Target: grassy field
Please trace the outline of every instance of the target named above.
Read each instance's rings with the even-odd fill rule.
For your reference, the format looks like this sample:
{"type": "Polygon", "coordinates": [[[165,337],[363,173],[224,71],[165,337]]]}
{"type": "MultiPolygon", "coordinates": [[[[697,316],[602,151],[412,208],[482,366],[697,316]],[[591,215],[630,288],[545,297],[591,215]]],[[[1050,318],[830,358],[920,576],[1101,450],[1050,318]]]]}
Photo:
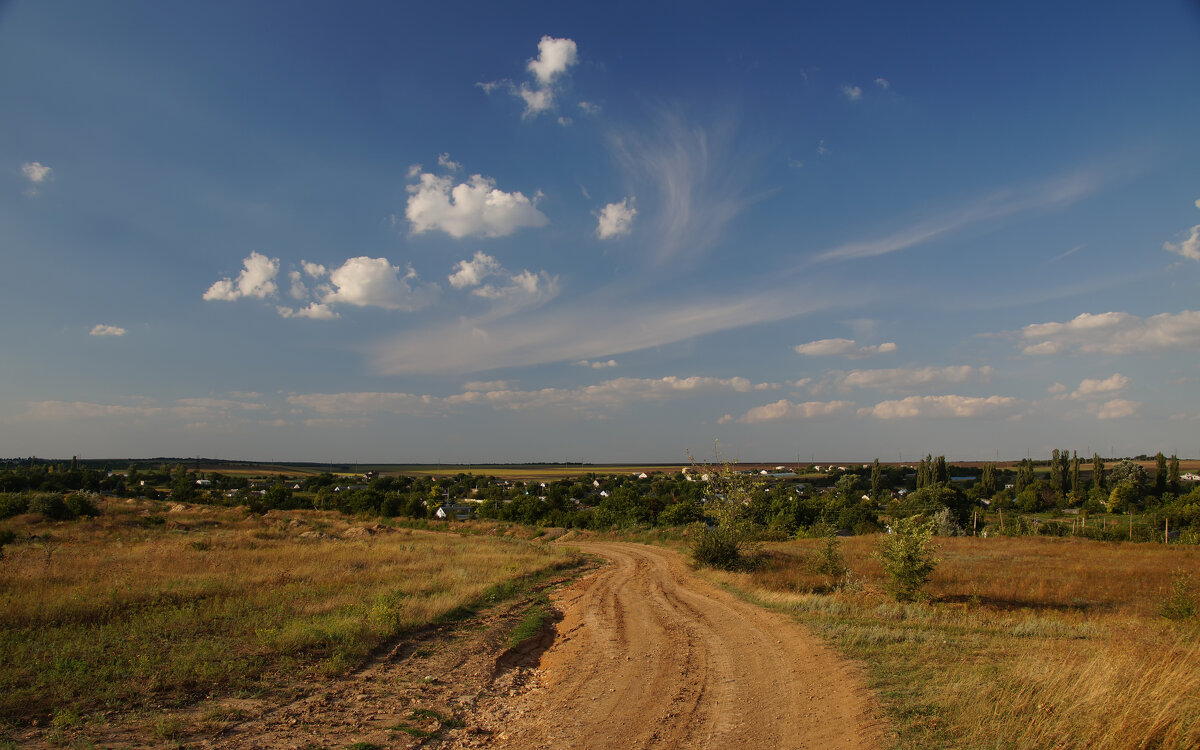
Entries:
{"type": "Polygon", "coordinates": [[[883,572],[871,555],[877,536],[844,539],[842,548],[853,578],[841,591],[830,591],[828,580],[809,571],[805,561],[816,553],[818,541],[807,540],[767,545],[764,564],[752,572],[704,574],[762,603],[789,611],[862,664],[897,728],[896,746],[906,748],[1200,748],[1200,620],[1169,619],[1160,613],[1167,603],[1197,602],[1200,579],[1200,547],[1150,544],[1108,544],[1076,539],[1018,538],[939,538],[941,561],[928,587],[929,602],[901,605],[882,594],[883,572]]]}
{"type": "Polygon", "coordinates": [[[248,517],[242,511],[111,500],[97,519],[52,524],[27,515],[5,522],[17,540],[3,548],[0,588],[0,724],[69,727],[98,719],[104,712],[184,706],[208,695],[264,695],[300,680],[346,673],[376,648],[426,624],[467,615],[474,608],[513,594],[523,580],[576,564],[568,553],[514,536],[534,534],[514,528],[507,537],[494,527],[472,537],[351,522],[333,514],[302,510],[248,517]]]}

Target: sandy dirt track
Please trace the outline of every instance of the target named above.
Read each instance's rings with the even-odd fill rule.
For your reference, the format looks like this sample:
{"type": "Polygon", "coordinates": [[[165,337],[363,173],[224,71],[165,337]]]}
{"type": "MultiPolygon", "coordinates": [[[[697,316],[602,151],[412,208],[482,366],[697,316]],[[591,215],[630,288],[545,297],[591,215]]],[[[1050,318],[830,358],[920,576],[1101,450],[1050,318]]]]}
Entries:
{"type": "Polygon", "coordinates": [[[754,606],[696,577],[681,556],[668,550],[628,543],[579,543],[580,550],[607,558],[612,563],[560,592],[556,601],[563,614],[555,640],[542,657],[533,686],[521,694],[479,706],[491,717],[476,716],[481,725],[492,724],[485,746],[507,748],[881,748],[882,724],[873,717],[871,698],[856,670],[787,616],[754,606]]]}

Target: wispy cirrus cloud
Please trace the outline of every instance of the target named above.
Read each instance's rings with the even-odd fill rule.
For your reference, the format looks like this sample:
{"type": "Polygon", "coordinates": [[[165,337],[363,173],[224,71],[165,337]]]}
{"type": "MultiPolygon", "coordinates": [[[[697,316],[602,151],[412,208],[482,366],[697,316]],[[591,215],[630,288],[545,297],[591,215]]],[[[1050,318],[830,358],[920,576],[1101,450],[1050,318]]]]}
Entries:
{"type": "Polygon", "coordinates": [[[879,256],[915,247],[987,221],[1029,211],[1047,210],[1065,206],[1097,190],[1103,183],[1101,176],[1094,173],[1081,173],[1052,181],[1034,188],[1021,191],[1003,191],[942,216],[917,223],[876,239],[847,243],[816,253],[807,260],[808,265],[834,263],[879,256]]]}
{"type": "Polygon", "coordinates": [[[650,249],[650,261],[659,265],[685,256],[692,259],[702,256],[722,239],[727,225],[759,197],[749,193],[748,165],[755,163],[754,157],[732,152],[733,126],[727,123],[708,127],[687,121],[680,114],[669,111],[657,111],[649,127],[628,128],[609,137],[610,148],[632,181],[647,188],[637,192],[642,197],[651,196],[642,208],[649,226],[646,247],[650,249]]]}
{"type": "Polygon", "coordinates": [[[822,292],[797,294],[794,284],[782,289],[704,296],[684,301],[664,301],[619,297],[608,289],[555,306],[551,312],[519,313],[497,320],[490,316],[469,317],[414,329],[369,343],[369,355],[375,370],[389,375],[450,372],[467,373],[499,368],[584,360],[603,360],[621,354],[760,323],[782,320],[829,306],[822,292]]]}

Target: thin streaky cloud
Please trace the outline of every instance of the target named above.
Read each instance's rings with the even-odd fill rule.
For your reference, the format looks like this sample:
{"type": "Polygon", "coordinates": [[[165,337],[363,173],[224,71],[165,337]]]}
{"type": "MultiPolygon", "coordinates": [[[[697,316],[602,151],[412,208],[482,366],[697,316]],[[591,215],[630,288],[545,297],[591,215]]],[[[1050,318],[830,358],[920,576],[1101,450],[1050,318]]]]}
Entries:
{"type": "Polygon", "coordinates": [[[878,239],[844,244],[816,254],[807,261],[806,265],[833,263],[879,256],[915,247],[982,222],[1032,210],[1047,209],[1066,205],[1100,188],[1101,180],[1091,173],[1075,175],[1046,184],[1026,194],[1014,197],[1011,193],[1001,193],[975,203],[949,215],[918,223],[878,239]]]}

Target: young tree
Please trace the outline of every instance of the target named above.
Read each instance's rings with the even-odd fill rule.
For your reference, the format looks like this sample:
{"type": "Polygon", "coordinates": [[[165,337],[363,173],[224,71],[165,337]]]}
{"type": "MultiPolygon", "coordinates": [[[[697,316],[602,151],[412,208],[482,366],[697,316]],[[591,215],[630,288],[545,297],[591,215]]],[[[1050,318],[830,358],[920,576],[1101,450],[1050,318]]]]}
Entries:
{"type": "Polygon", "coordinates": [[[882,537],[879,542],[874,555],[881,564],[887,577],[886,587],[897,601],[913,601],[923,596],[922,589],[929,579],[938,562],[934,555],[933,535],[935,531],[933,521],[924,521],[921,515],[895,521],[892,526],[892,532],[882,537]]]}
{"type": "Polygon", "coordinates": [[[701,566],[732,569],[741,564],[744,554],[752,548],[754,540],[753,526],[747,515],[747,508],[759,485],[759,481],[753,476],[739,474],[731,463],[723,463],[716,466],[705,466],[700,473],[710,475],[709,489],[712,493],[705,508],[706,513],[714,523],[697,527],[691,546],[694,561],[701,566]]]}
{"type": "Polygon", "coordinates": [[[827,577],[827,588],[833,589],[839,579],[844,578],[849,571],[845,563],[841,548],[841,542],[836,533],[836,527],[832,524],[822,521],[813,528],[814,534],[821,539],[821,544],[813,558],[809,559],[809,567],[812,572],[827,577]]]}

